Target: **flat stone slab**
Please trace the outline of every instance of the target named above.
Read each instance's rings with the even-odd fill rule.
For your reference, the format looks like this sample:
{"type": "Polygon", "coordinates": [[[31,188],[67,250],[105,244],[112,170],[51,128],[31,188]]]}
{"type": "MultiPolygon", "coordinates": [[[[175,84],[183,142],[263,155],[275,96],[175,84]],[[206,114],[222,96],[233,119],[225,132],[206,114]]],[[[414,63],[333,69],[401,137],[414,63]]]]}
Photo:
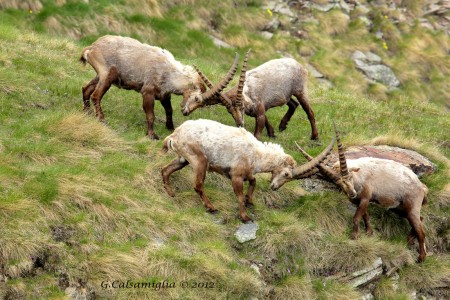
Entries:
{"type": "MultiPolygon", "coordinates": [[[[353,146],[348,148],[345,153],[347,159],[356,159],[362,157],[373,157],[392,160],[400,163],[411,169],[414,173],[420,177],[434,173],[436,170],[436,165],[427,158],[420,154],[412,150],[384,145],[377,146],[353,146]]],[[[337,154],[331,154],[328,164],[333,165],[338,159],[337,154]]]]}
{"type": "Polygon", "coordinates": [[[243,243],[251,240],[256,239],[256,233],[259,228],[259,226],[255,223],[253,222],[245,224],[242,224],[234,234],[237,240],[241,243],[243,243]]]}

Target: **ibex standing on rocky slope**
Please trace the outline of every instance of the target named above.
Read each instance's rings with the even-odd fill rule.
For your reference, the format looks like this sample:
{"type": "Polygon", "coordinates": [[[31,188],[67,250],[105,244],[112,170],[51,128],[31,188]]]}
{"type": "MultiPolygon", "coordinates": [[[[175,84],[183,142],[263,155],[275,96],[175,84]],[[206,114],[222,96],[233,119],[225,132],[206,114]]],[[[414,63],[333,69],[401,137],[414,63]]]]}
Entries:
{"type": "Polygon", "coordinates": [[[237,54],[231,69],[222,81],[207,91],[205,86],[200,77],[191,66],[184,65],[174,59],[173,55],[167,50],[141,43],[133,38],[107,35],[100,38],[90,46],[83,50],[80,60],[84,63],[89,63],[97,73],[96,77],[82,88],[84,107],[84,111],[90,111],[90,98],[94,102],[96,115],[100,120],[104,120],[104,115],[101,108],[101,100],[112,84],[120,88],[137,91],[143,95],[143,108],[145,112],[148,126],[147,134],[150,139],[159,139],[153,130],[154,116],[154,100],[160,100],[166,112],[166,128],[174,129],[172,117],[171,94],[183,95],[183,102],[193,99],[198,99],[202,101],[206,101],[224,88],[232,78],[236,70],[238,58],[237,54]]]}
{"type": "MultiPolygon", "coordinates": [[[[289,108],[279,125],[279,130],[283,131],[300,103],[307,115],[310,123],[312,132],[310,138],[314,140],[318,138],[318,132],[316,126],[314,113],[309,103],[307,96],[307,70],[295,60],[290,58],[272,59],[271,60],[247,72],[243,90],[243,108],[246,114],[256,118],[256,123],[254,135],[259,139],[262,131],[265,126],[270,137],[275,137],[274,130],[265,114],[268,109],[287,104],[289,108]],[[296,97],[299,103],[295,100],[292,96],[296,97]]],[[[183,114],[187,115],[198,108],[207,105],[223,103],[216,98],[205,101],[194,101],[190,99],[187,101],[182,109],[183,114]]],[[[237,85],[222,95],[227,98],[232,102],[236,99],[238,86],[237,85]]],[[[207,84],[212,85],[204,74],[197,70],[207,84]]]]}
{"type": "MultiPolygon", "coordinates": [[[[372,235],[373,231],[369,221],[369,217],[367,209],[370,202],[375,203],[385,208],[392,210],[400,216],[407,218],[412,228],[407,238],[408,244],[413,244],[416,237],[419,243],[419,254],[418,261],[423,262],[426,256],[425,242],[425,234],[420,213],[421,207],[427,203],[427,187],[421,182],[413,171],[401,164],[392,160],[368,157],[346,160],[345,156],[338,132],[335,127],[339,154],[339,162],[332,169],[320,163],[318,167],[321,172],[339,186],[347,195],[352,203],[356,205],[357,209],[353,218],[352,240],[358,237],[360,219],[363,218],[366,228],[367,234],[372,235]],[[339,167],[340,173],[336,172],[339,167]]],[[[313,159],[306,152],[297,145],[299,149],[307,159],[313,159]]]]}
{"type": "Polygon", "coordinates": [[[271,187],[274,191],[288,181],[302,177],[309,172],[328,155],[334,145],[334,139],[322,153],[311,161],[301,166],[297,167],[294,159],[289,155],[285,154],[281,146],[273,143],[263,143],[259,141],[250,133],[243,128],[238,128],[224,125],[212,120],[188,120],[181,125],[170,135],[165,139],[163,149],[176,151],[178,157],[163,168],[161,172],[165,189],[170,196],[175,196],[168,179],[173,172],[181,169],[190,164],[195,174],[195,180],[194,189],[201,198],[204,204],[211,213],[217,211],[204,193],[203,186],[207,170],[218,173],[231,179],[234,191],[239,200],[239,211],[240,217],[244,222],[251,221],[245,210],[245,205],[253,205],[252,196],[256,184],[255,173],[272,173],[271,187]],[[243,181],[249,181],[248,193],[244,198],[243,192],[243,181]]]}

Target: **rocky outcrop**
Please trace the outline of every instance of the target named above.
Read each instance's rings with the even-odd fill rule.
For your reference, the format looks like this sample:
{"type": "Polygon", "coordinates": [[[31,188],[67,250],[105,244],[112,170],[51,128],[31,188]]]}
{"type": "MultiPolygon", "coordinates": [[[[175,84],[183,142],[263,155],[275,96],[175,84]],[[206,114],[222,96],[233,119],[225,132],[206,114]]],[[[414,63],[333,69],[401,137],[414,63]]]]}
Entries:
{"type": "MultiPolygon", "coordinates": [[[[430,175],[436,171],[436,165],[427,158],[413,150],[406,149],[384,145],[377,146],[355,146],[347,148],[345,153],[347,159],[354,159],[362,157],[374,157],[393,160],[402,164],[409,168],[420,177],[424,175],[430,175]]],[[[330,165],[338,161],[338,157],[335,155],[329,160],[330,165]]]]}
{"type": "Polygon", "coordinates": [[[371,52],[364,53],[360,51],[356,51],[352,54],[351,58],[356,65],[356,67],[362,71],[370,81],[374,81],[382,83],[390,88],[394,88],[400,86],[400,81],[396,77],[394,73],[388,66],[381,64],[381,58],[377,55],[371,52]]]}

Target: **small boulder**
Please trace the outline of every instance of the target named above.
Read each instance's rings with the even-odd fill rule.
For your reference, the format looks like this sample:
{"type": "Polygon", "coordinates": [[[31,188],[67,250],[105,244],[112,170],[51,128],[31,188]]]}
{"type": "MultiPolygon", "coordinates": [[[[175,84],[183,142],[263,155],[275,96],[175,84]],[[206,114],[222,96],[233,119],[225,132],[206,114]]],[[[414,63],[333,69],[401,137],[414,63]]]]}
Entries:
{"type": "Polygon", "coordinates": [[[256,239],[256,233],[259,228],[259,227],[256,223],[252,222],[246,224],[242,224],[234,234],[237,240],[241,243],[243,243],[251,240],[256,239]]]}

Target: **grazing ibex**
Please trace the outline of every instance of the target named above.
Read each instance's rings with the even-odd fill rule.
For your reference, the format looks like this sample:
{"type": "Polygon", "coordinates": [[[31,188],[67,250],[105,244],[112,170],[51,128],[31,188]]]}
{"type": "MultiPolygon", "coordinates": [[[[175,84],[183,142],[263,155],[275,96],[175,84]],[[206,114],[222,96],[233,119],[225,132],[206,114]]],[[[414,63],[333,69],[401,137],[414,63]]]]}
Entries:
{"type": "Polygon", "coordinates": [[[170,196],[175,196],[168,179],[173,172],[181,169],[190,164],[195,174],[195,180],[194,189],[201,198],[208,211],[215,212],[216,210],[204,193],[203,186],[207,170],[218,173],[231,179],[233,189],[239,200],[239,210],[240,218],[245,222],[252,220],[247,214],[244,206],[253,205],[252,196],[256,182],[254,175],[258,173],[272,173],[270,188],[274,190],[279,188],[288,181],[302,177],[312,169],[329,154],[333,146],[335,138],[323,152],[311,161],[301,166],[296,167],[296,162],[290,155],[286,154],[280,145],[271,143],[263,143],[259,141],[250,133],[243,128],[238,128],[224,125],[215,121],[199,119],[186,121],[164,140],[163,148],[166,152],[169,148],[176,152],[178,157],[164,167],[161,172],[165,189],[170,196]],[[248,193],[244,198],[243,192],[243,181],[249,181],[248,193]]]}
{"type": "Polygon", "coordinates": [[[196,101],[206,101],[224,88],[231,80],[237,68],[238,57],[237,53],[234,62],[228,73],[222,81],[207,91],[205,86],[200,77],[191,66],[185,65],[176,60],[170,52],[161,48],[148,45],[128,37],[106,35],[100,38],[90,46],[83,49],[80,61],[84,63],[89,63],[95,70],[98,75],[82,88],[84,106],[84,111],[90,111],[90,99],[94,102],[96,115],[101,121],[105,120],[101,107],[101,100],[112,84],[120,88],[137,91],[143,95],[143,106],[147,121],[147,136],[152,139],[159,139],[153,130],[154,116],[154,100],[160,100],[166,114],[166,128],[174,129],[172,117],[171,94],[183,95],[183,102],[193,99],[199,99],[196,101]]]}
{"type": "MultiPolygon", "coordinates": [[[[254,135],[258,140],[264,127],[265,126],[270,137],[275,137],[274,130],[269,121],[265,113],[270,108],[288,104],[288,111],[282,119],[279,125],[279,130],[282,131],[286,128],[289,121],[299,104],[292,96],[295,96],[306,113],[310,123],[312,132],[310,138],[314,140],[318,138],[318,132],[316,127],[314,113],[309,103],[307,95],[307,70],[299,63],[295,60],[290,58],[272,59],[271,60],[247,72],[243,90],[243,100],[242,105],[238,102],[235,109],[243,109],[246,114],[256,118],[256,123],[254,135]]],[[[202,106],[222,103],[224,105],[224,101],[213,97],[206,101],[195,101],[192,98],[187,101],[182,109],[183,114],[187,115],[196,109],[202,106]]],[[[229,99],[229,103],[234,103],[238,94],[237,90],[239,86],[235,86],[226,92],[222,94],[222,98],[229,99]]],[[[197,70],[207,85],[212,86],[210,82],[202,72],[197,70]]],[[[236,123],[240,120],[235,119],[236,123]]]]}
{"type": "MultiPolygon", "coordinates": [[[[421,207],[427,203],[427,187],[421,182],[413,171],[401,164],[392,160],[368,157],[346,160],[343,149],[337,129],[335,127],[339,156],[339,161],[332,169],[321,163],[317,165],[318,169],[327,177],[340,187],[347,195],[352,203],[356,205],[357,209],[353,218],[352,240],[358,237],[360,219],[363,218],[366,228],[367,234],[372,235],[373,231],[369,221],[369,216],[367,210],[369,202],[376,203],[382,207],[389,209],[401,216],[407,218],[412,228],[407,238],[408,244],[413,244],[416,237],[419,243],[419,254],[418,261],[423,262],[426,256],[425,243],[425,234],[420,213],[421,207]]],[[[300,151],[309,160],[313,159],[304,150],[297,145],[300,151]]]]}

